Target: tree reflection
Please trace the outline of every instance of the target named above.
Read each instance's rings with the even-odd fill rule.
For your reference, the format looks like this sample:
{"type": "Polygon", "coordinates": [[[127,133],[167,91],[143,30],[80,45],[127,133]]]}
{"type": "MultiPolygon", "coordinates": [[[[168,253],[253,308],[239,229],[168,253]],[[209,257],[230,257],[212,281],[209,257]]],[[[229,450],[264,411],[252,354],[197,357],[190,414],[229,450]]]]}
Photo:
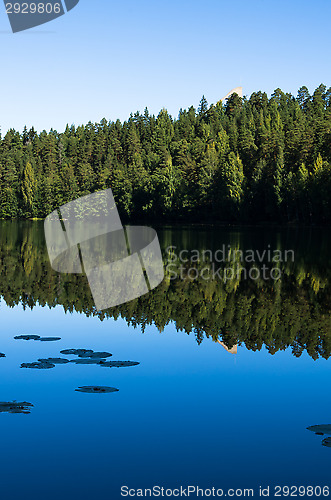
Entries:
{"type": "MultiPolygon", "coordinates": [[[[329,358],[331,351],[330,279],[331,267],[328,235],[319,233],[314,236],[294,232],[281,235],[275,232],[266,237],[264,233],[225,231],[220,229],[212,231],[165,229],[159,233],[165,266],[170,262],[168,247],[174,244],[178,250],[192,248],[205,249],[218,247],[225,242],[233,251],[246,248],[265,248],[268,241],[275,249],[290,248],[295,249],[295,261],[277,263],[282,273],[279,280],[245,279],[244,273],[236,274],[234,279],[226,281],[218,277],[208,280],[201,278],[199,271],[206,267],[211,269],[212,263],[207,261],[183,263],[171,260],[175,270],[195,268],[200,276],[195,279],[185,272],[174,279],[167,267],[164,281],[152,292],[130,302],[102,312],[96,311],[85,275],[61,275],[51,269],[44,240],[42,224],[2,222],[1,226],[0,267],[0,292],[9,307],[19,304],[32,309],[36,305],[54,307],[59,304],[68,312],[76,311],[89,316],[98,316],[100,320],[124,318],[128,324],[140,328],[143,332],[151,325],[155,325],[161,333],[169,323],[173,322],[178,330],[194,335],[199,344],[206,338],[219,342],[230,351],[242,343],[250,350],[260,350],[265,346],[271,355],[290,347],[294,356],[299,357],[306,351],[314,359],[320,357],[329,358]]],[[[239,262],[233,261],[231,265],[236,266],[239,262]]]]}

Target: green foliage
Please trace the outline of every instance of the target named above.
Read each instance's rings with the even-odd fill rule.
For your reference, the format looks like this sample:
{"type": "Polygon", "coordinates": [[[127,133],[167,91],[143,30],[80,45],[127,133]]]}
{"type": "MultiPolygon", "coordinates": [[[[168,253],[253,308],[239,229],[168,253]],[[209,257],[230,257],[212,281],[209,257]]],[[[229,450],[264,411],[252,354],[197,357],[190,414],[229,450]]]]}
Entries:
{"type": "Polygon", "coordinates": [[[270,98],[260,91],[242,99],[236,94],[231,95],[223,106],[222,102],[209,106],[203,95],[197,110],[193,107],[180,111],[177,119],[173,119],[164,108],[157,117],[150,115],[147,109],[141,114],[137,112],[125,122],[108,122],[105,118],[99,123],[67,127],[64,133],[29,130],[25,127],[21,135],[11,128],[0,141],[0,218],[12,218],[45,217],[55,208],[76,198],[101,189],[112,188],[121,216],[127,221],[137,219],[212,221],[255,223],[260,221],[310,223],[331,223],[331,209],[329,201],[331,191],[331,89],[322,84],[310,95],[306,87],[300,87],[297,98],[277,88],[270,98]]]}

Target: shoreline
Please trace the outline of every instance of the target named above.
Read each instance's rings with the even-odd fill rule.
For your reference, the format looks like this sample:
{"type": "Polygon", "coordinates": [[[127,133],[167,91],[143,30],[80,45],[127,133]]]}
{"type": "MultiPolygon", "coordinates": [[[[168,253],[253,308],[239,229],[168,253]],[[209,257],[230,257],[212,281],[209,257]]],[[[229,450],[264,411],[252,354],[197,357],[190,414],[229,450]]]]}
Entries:
{"type": "MultiPolygon", "coordinates": [[[[206,222],[208,221],[189,222],[184,220],[175,222],[176,221],[167,220],[163,222],[149,219],[138,219],[135,221],[128,221],[122,220],[123,225],[132,226],[147,225],[147,226],[167,228],[196,228],[200,227],[205,228],[230,228],[243,230],[251,228],[255,229],[259,228],[268,229],[331,229],[331,224],[320,224],[288,223],[270,222],[266,221],[252,224],[252,223],[243,222],[239,223],[220,221],[206,222]]],[[[41,222],[45,221],[45,218],[39,218],[34,218],[0,219],[0,223],[5,222],[14,222],[18,223],[27,222],[41,222]]]]}

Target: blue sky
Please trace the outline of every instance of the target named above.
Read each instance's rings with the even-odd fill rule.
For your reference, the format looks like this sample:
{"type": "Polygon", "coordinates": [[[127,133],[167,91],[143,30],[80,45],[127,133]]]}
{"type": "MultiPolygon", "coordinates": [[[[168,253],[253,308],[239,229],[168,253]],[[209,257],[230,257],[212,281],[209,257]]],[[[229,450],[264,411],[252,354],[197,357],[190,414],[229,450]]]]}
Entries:
{"type": "Polygon", "coordinates": [[[331,4],[330,0],[286,0],[237,0],[234,6],[222,0],[170,0],[163,2],[147,0],[114,2],[110,0],[80,0],[78,6],[64,16],[39,28],[12,35],[4,6],[0,4],[0,37],[2,48],[0,59],[2,96],[0,110],[0,122],[2,134],[11,127],[22,130],[24,125],[33,126],[38,130],[54,128],[61,132],[67,123],[76,124],[99,121],[104,117],[111,120],[129,118],[130,112],[143,111],[146,105],[154,115],[164,106],[175,117],[181,107],[197,106],[204,93],[209,103],[216,102],[235,86],[242,85],[246,96],[259,89],[271,94],[276,87],[295,94],[301,85],[307,85],[312,92],[321,82],[331,87],[330,42],[330,24],[331,4]]]}

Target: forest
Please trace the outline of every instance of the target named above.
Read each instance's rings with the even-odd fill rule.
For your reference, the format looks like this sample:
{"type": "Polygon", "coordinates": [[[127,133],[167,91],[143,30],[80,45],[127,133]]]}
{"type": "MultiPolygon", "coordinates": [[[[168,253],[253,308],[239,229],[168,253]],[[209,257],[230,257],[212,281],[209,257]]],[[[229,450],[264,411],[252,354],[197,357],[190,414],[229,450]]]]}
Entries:
{"type": "Polygon", "coordinates": [[[157,117],[148,112],[132,114],[126,122],[103,120],[83,126],[68,125],[62,134],[54,130],[38,132],[25,127],[22,133],[11,129],[0,138],[0,219],[44,218],[56,208],[72,200],[95,191],[111,187],[123,222],[146,220],[161,222],[169,221],[237,223],[326,224],[331,223],[331,89],[322,84],[311,95],[305,85],[299,89],[296,97],[277,88],[269,99],[266,93],[259,91],[252,94],[249,99],[233,93],[226,102],[209,105],[203,96],[197,109],[181,110],[175,120],[163,108],[157,117]]]}

